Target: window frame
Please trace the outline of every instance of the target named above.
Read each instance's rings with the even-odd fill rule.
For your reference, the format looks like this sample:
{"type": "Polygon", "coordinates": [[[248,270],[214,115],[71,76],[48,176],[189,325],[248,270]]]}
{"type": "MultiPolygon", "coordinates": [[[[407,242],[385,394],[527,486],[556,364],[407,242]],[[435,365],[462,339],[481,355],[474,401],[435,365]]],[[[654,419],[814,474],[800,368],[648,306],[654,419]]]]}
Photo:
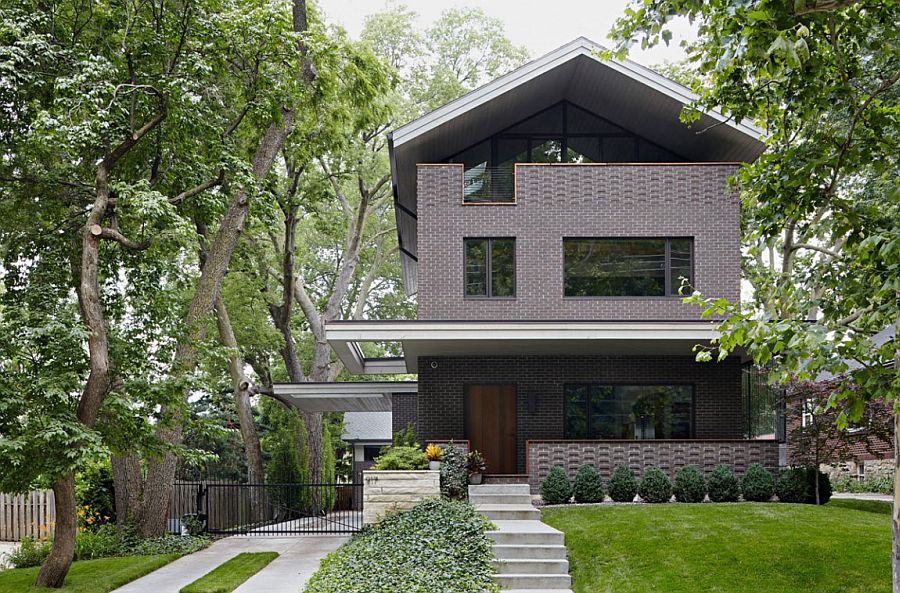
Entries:
{"type": "Polygon", "coordinates": [[[697,282],[695,271],[696,258],[695,236],[564,236],[561,243],[562,261],[561,271],[563,299],[582,300],[607,299],[682,299],[685,295],[677,294],[676,289],[672,284],[671,245],[672,241],[686,240],[690,242],[690,278],[692,287],[696,287],[697,282]],[[653,241],[665,241],[664,254],[665,261],[664,278],[664,295],[566,295],[566,256],[565,249],[567,241],[642,241],[640,240],[653,241]]]}
{"type": "Polygon", "coordinates": [[[463,248],[462,252],[463,264],[463,282],[462,290],[464,299],[473,300],[515,300],[517,296],[517,277],[518,269],[517,242],[515,237],[508,236],[494,237],[475,236],[471,237],[463,237],[463,248]],[[511,241],[513,258],[512,283],[512,295],[506,296],[494,296],[492,279],[493,273],[493,241],[511,241]],[[469,241],[487,241],[485,269],[485,280],[486,294],[480,295],[468,295],[466,291],[467,281],[467,245],[469,241]]]}
{"type": "Polygon", "coordinates": [[[662,382],[656,381],[642,382],[576,381],[563,383],[563,404],[562,408],[563,440],[583,440],[614,441],[620,442],[639,441],[677,441],[692,440],[696,438],[696,384],[688,382],[662,382]],[[684,438],[668,439],[657,438],[651,439],[621,439],[597,438],[590,436],[592,432],[592,417],[589,398],[585,401],[586,422],[585,430],[589,436],[583,438],[567,436],[565,432],[566,411],[568,404],[566,395],[568,390],[573,387],[687,387],[691,388],[690,435],[684,438]]]}

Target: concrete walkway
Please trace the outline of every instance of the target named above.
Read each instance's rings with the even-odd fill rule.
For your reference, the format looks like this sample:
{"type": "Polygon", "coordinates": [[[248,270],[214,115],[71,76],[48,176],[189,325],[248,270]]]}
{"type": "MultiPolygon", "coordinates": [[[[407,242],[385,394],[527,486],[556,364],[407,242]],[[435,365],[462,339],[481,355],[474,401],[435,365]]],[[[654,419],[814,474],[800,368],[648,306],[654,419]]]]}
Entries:
{"type": "Polygon", "coordinates": [[[181,588],[199,578],[241,552],[255,552],[274,551],[279,553],[279,557],[239,587],[234,593],[299,593],[311,575],[318,569],[321,559],[347,541],[347,536],[311,536],[292,537],[232,537],[220,540],[204,550],[179,559],[145,576],[117,589],[112,593],[177,593],[181,588]]]}
{"type": "Polygon", "coordinates": [[[870,500],[874,500],[888,502],[893,502],[893,496],[874,493],[832,493],[832,499],[847,499],[870,500]]]}
{"type": "Polygon", "coordinates": [[[6,554],[13,552],[17,548],[19,544],[15,542],[0,542],[0,570],[1,570],[7,567],[7,561],[6,554]]]}

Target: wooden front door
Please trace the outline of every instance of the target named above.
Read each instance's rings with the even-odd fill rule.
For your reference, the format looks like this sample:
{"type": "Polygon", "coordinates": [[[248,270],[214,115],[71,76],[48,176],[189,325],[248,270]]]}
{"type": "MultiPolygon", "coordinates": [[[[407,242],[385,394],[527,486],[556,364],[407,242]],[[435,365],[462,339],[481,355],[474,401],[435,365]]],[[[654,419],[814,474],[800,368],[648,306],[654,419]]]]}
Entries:
{"type": "Polygon", "coordinates": [[[468,385],[466,392],[466,430],[471,449],[478,450],[484,455],[487,465],[487,474],[517,474],[517,460],[516,389],[515,385],[501,384],[489,384],[487,385],[468,385]]]}

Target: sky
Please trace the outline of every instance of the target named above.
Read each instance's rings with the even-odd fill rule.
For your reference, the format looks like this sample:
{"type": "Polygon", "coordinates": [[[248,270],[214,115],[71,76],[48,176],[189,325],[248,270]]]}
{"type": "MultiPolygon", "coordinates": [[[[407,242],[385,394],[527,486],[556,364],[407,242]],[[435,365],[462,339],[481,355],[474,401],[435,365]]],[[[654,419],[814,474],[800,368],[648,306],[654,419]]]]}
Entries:
{"type": "MultiPolygon", "coordinates": [[[[579,36],[584,36],[602,45],[612,46],[606,35],[615,21],[622,13],[631,0],[569,0],[553,2],[530,0],[408,0],[404,3],[418,13],[420,29],[424,30],[448,7],[480,7],[489,15],[499,18],[505,24],[507,35],[515,44],[525,46],[534,58],[565,44],[579,36]]],[[[384,0],[319,0],[319,4],[328,21],[343,25],[352,38],[358,38],[366,16],[384,9],[389,4],[384,0]]],[[[681,39],[693,37],[691,26],[685,20],[672,23],[674,38],[669,47],[664,45],[644,51],[635,47],[629,56],[633,60],[648,66],[666,61],[677,61],[685,56],[678,44],[681,39]]]]}

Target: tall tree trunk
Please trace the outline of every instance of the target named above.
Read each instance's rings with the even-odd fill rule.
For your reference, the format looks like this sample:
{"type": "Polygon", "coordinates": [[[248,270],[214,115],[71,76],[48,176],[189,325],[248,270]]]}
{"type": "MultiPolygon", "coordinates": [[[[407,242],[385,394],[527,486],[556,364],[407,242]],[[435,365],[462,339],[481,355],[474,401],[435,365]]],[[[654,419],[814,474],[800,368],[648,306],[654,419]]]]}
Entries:
{"type": "Polygon", "coordinates": [[[140,518],[140,503],[142,495],[141,463],[139,458],[133,455],[111,455],[111,470],[114,487],[116,518],[117,524],[120,530],[138,523],[140,518]]]}
{"type": "Polygon", "coordinates": [[[235,405],[248,468],[248,483],[258,485],[250,488],[250,497],[251,517],[254,522],[259,522],[268,518],[266,515],[267,505],[264,488],[260,487],[264,482],[263,459],[260,441],[252,414],[250,384],[243,371],[244,365],[238,350],[238,346],[224,301],[220,294],[216,301],[217,325],[221,344],[231,351],[229,358],[229,368],[234,388],[235,405]]]}
{"type": "Polygon", "coordinates": [[[36,586],[58,588],[62,587],[74,555],[76,534],[75,483],[74,472],[70,472],[54,483],[52,487],[55,499],[56,518],[54,539],[50,554],[41,567],[36,580],[36,586]]]}

